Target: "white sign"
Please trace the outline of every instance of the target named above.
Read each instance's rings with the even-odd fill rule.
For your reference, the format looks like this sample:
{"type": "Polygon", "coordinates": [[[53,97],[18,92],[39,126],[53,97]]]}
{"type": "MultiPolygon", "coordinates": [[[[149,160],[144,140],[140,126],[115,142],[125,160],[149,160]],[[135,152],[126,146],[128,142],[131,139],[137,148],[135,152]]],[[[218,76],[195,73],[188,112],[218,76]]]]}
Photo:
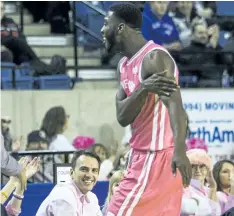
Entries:
{"type": "Polygon", "coordinates": [[[209,148],[209,153],[215,163],[219,160],[228,159],[234,161],[234,90],[216,89],[218,90],[200,89],[192,90],[182,90],[182,96],[183,104],[185,109],[188,114],[190,123],[190,127],[193,137],[198,137],[205,140],[209,148]]]}
{"type": "Polygon", "coordinates": [[[63,165],[59,166],[59,164],[57,164],[56,171],[56,183],[65,183],[69,181],[71,179],[70,174],[71,167],[69,165],[65,166],[63,165]]]}

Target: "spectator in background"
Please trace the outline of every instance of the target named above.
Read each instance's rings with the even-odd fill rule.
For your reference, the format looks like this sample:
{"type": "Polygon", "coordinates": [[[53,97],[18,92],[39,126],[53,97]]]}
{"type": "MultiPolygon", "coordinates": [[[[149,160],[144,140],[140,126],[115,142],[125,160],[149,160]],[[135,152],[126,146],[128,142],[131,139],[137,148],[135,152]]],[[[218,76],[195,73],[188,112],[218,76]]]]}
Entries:
{"type": "Polygon", "coordinates": [[[144,8],[143,15],[142,33],[145,39],[148,40],[152,40],[156,43],[163,46],[169,50],[173,51],[174,50],[180,50],[181,48],[181,44],[179,40],[179,35],[175,25],[172,19],[169,15],[167,11],[168,3],[167,1],[152,1],[146,3],[144,8]]]}
{"type": "MultiPolygon", "coordinates": [[[[46,15],[49,22],[50,23],[51,31],[52,34],[66,34],[71,33],[70,29],[69,16],[70,6],[70,2],[68,1],[49,1],[48,4],[47,14],[46,15]]],[[[32,3],[34,2],[29,2],[32,3]]]]}
{"type": "Polygon", "coordinates": [[[45,21],[44,22],[48,21],[47,20],[47,13],[46,15],[48,8],[49,2],[47,1],[23,1],[22,3],[24,7],[25,8],[30,12],[33,18],[33,22],[36,23],[45,21]]]}
{"type": "Polygon", "coordinates": [[[216,14],[216,1],[195,1],[194,4],[195,2],[196,13],[201,17],[206,18],[204,19],[209,19],[215,16],[216,14]]]}
{"type": "Polygon", "coordinates": [[[1,149],[0,147],[1,153],[1,174],[3,174],[9,176],[16,176],[19,178],[21,185],[21,189],[25,189],[27,185],[26,172],[25,168],[20,165],[6,150],[4,146],[4,139],[2,135],[1,137],[1,149]]]}
{"type": "Polygon", "coordinates": [[[37,211],[36,216],[49,216],[53,215],[72,216],[80,215],[85,216],[102,216],[98,200],[95,194],[91,192],[97,181],[98,176],[101,162],[99,157],[93,152],[81,150],[74,153],[74,155],[71,164],[71,180],[67,183],[61,183],[56,185],[51,192],[43,202],[37,211]]]}
{"type": "Polygon", "coordinates": [[[32,131],[32,132],[28,134],[27,141],[27,145],[26,149],[31,151],[36,150],[47,150],[48,148],[49,143],[45,133],[46,132],[42,131],[36,130],[38,131],[32,131]]]}
{"type": "Polygon", "coordinates": [[[13,139],[11,134],[10,131],[10,127],[11,121],[10,117],[6,116],[2,117],[1,118],[1,129],[2,135],[4,138],[4,145],[7,151],[12,151],[12,143],[13,139]]]}
{"type": "MultiPolygon", "coordinates": [[[[24,197],[23,195],[24,193],[24,189],[21,189],[19,179],[16,177],[10,177],[10,179],[4,187],[2,188],[1,193],[1,204],[5,203],[12,192],[14,191],[12,198],[8,202],[6,207],[6,211],[8,216],[18,216],[21,212],[21,207],[22,201],[24,197]]],[[[35,157],[34,159],[29,162],[28,158],[24,157],[20,159],[19,164],[26,169],[26,175],[27,179],[31,178],[39,169],[40,165],[40,158],[35,157]]]]}
{"type": "Polygon", "coordinates": [[[91,150],[96,153],[99,157],[101,161],[102,162],[108,158],[109,158],[108,150],[107,149],[104,145],[99,143],[94,143],[96,144],[92,145],[91,150]]]}
{"type": "Polygon", "coordinates": [[[49,141],[49,150],[66,151],[72,151],[75,149],[74,148],[68,140],[63,134],[67,128],[68,127],[68,123],[69,115],[66,114],[65,109],[61,106],[56,106],[58,107],[53,107],[47,111],[43,119],[42,124],[40,130],[44,131],[49,141]]]}
{"type": "Polygon", "coordinates": [[[29,63],[31,67],[35,70],[33,75],[43,75],[58,74],[62,74],[66,73],[66,63],[65,59],[61,56],[57,55],[53,56],[50,64],[48,65],[41,61],[34,51],[32,49],[27,42],[26,38],[19,28],[17,24],[10,18],[4,15],[4,4],[1,0],[1,13],[2,17],[1,22],[1,47],[4,48],[2,61],[9,61],[19,65],[26,62],[29,63]],[[13,61],[11,60],[13,55],[13,61]]]}
{"type": "Polygon", "coordinates": [[[234,163],[233,161],[225,160],[221,160],[223,161],[219,161],[214,165],[213,172],[214,178],[217,184],[217,194],[218,200],[220,204],[222,212],[223,213],[234,207],[234,163]]]}
{"type": "Polygon", "coordinates": [[[112,197],[117,189],[118,189],[119,184],[123,178],[124,176],[124,171],[122,170],[117,170],[119,171],[115,171],[110,179],[109,184],[109,188],[107,197],[104,205],[102,211],[103,215],[106,215],[106,212],[108,208],[108,206],[112,197]]]}
{"type": "MultiPolygon", "coordinates": [[[[63,163],[63,162],[57,155],[51,156],[53,155],[44,155],[43,154],[41,162],[42,161],[41,166],[39,171],[34,175],[33,182],[53,182],[53,164],[56,163],[63,163]]],[[[49,146],[49,142],[44,131],[36,130],[37,131],[32,131],[32,132],[28,134],[27,140],[27,144],[26,149],[28,151],[39,151],[37,152],[48,150],[49,146]]]]}
{"type": "Polygon", "coordinates": [[[184,189],[184,191],[182,199],[182,203],[181,216],[195,215],[204,216],[219,216],[221,212],[219,204],[217,200],[217,185],[214,179],[212,172],[212,162],[211,158],[207,155],[207,146],[200,146],[194,148],[194,144],[187,147],[188,151],[186,153],[188,157],[192,167],[192,179],[189,187],[184,189]]]}
{"type": "Polygon", "coordinates": [[[176,8],[174,12],[170,12],[170,16],[173,18],[173,22],[174,22],[177,28],[179,35],[179,37],[183,47],[186,47],[190,45],[192,34],[192,21],[194,17],[193,2],[191,1],[178,1],[176,4],[176,8]]]}
{"type": "Polygon", "coordinates": [[[177,57],[176,55],[175,58],[179,64],[184,65],[190,66],[190,69],[186,71],[186,75],[194,75],[198,77],[199,81],[197,86],[204,87],[221,87],[221,82],[220,82],[223,70],[224,69],[217,66],[221,63],[220,52],[216,52],[221,50],[220,46],[218,45],[219,29],[216,25],[210,26],[208,29],[207,23],[203,21],[194,24],[192,30],[192,39],[191,44],[187,48],[183,49],[184,54],[180,53],[177,57]],[[201,65],[198,69],[197,65],[201,65]]]}

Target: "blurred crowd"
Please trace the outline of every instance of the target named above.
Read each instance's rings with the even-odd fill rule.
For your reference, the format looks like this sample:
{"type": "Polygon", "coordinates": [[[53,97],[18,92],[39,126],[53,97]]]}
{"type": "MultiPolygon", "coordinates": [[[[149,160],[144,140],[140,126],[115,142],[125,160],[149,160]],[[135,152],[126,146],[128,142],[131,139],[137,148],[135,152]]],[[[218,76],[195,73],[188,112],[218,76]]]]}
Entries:
{"type": "MultiPolygon", "coordinates": [[[[143,14],[143,19],[142,32],[146,40],[152,40],[156,43],[162,45],[170,51],[177,62],[179,67],[181,76],[186,76],[195,77],[196,81],[183,86],[187,87],[229,87],[233,85],[234,61],[233,53],[234,47],[234,37],[233,33],[234,25],[234,16],[219,15],[217,6],[218,2],[210,1],[180,1],[178,2],[156,1],[150,2],[137,2],[143,14]],[[199,63],[200,67],[196,67],[199,63]]],[[[103,15],[80,2],[76,2],[76,19],[71,16],[72,3],[68,2],[36,2],[23,2],[23,6],[32,14],[34,24],[46,22],[50,23],[51,29],[51,34],[68,34],[72,32],[71,24],[74,20],[83,26],[83,30],[78,28],[78,37],[79,45],[83,45],[85,49],[91,52],[97,49],[103,50],[103,45],[100,39],[96,39],[101,37],[100,30],[103,23],[103,15]],[[84,29],[85,28],[95,34],[95,37],[89,35],[84,29]]],[[[27,62],[34,68],[36,76],[54,74],[62,74],[66,73],[66,59],[59,55],[54,56],[51,60],[51,64],[47,64],[43,63],[26,41],[26,37],[16,23],[12,20],[10,16],[4,15],[4,6],[1,1],[1,62],[13,62],[18,65],[27,62]]],[[[102,61],[103,65],[116,66],[121,56],[119,55],[112,56],[103,51],[102,61]]],[[[111,5],[115,3],[114,1],[98,2],[90,2],[91,6],[105,13],[111,5]]]]}

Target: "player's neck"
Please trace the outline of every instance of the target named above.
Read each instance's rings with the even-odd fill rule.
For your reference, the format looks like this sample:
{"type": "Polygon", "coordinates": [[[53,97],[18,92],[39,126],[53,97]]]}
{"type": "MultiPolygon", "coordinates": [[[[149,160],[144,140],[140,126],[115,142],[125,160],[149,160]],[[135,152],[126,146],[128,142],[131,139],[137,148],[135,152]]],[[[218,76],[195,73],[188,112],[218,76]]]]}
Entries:
{"type": "Polygon", "coordinates": [[[135,37],[131,37],[129,40],[125,40],[123,52],[122,52],[124,56],[128,57],[129,58],[130,58],[136,54],[147,42],[141,35],[136,35],[135,37]]]}

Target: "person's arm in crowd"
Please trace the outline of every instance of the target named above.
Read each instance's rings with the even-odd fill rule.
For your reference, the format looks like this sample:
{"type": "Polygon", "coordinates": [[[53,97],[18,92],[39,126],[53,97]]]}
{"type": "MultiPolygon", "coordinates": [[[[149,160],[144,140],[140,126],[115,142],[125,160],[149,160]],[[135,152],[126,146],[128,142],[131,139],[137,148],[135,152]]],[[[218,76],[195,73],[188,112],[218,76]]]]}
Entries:
{"type": "Polygon", "coordinates": [[[15,188],[16,188],[13,194],[13,196],[11,200],[8,203],[6,207],[6,212],[7,210],[8,215],[17,216],[21,213],[21,207],[22,201],[24,197],[24,189],[21,189],[20,185],[16,178],[14,176],[12,179],[12,176],[10,181],[14,182],[13,183],[15,188]]]}
{"type": "Polygon", "coordinates": [[[217,184],[213,176],[213,174],[212,170],[209,169],[208,172],[206,180],[207,178],[207,182],[209,186],[209,199],[214,200],[212,201],[217,202],[217,184]]]}
{"type": "Polygon", "coordinates": [[[181,44],[178,40],[178,43],[177,41],[169,44],[163,44],[163,46],[167,49],[171,51],[180,51],[182,48],[181,44]]]}
{"type": "Polygon", "coordinates": [[[10,155],[6,150],[4,144],[4,139],[2,135],[1,140],[1,173],[8,176],[15,176],[19,175],[21,171],[21,167],[19,163],[11,156],[10,155]]]}

